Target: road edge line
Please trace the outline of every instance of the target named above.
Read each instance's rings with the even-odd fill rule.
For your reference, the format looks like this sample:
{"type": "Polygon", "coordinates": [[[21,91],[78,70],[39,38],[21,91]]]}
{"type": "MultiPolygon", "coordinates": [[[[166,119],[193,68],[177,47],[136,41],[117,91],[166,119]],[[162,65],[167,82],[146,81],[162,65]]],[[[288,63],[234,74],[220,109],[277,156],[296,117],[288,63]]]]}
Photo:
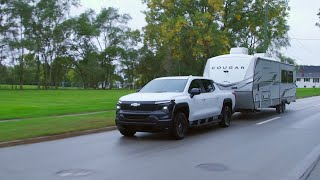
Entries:
{"type": "Polygon", "coordinates": [[[31,144],[49,141],[57,140],[67,138],[75,137],[79,136],[92,134],[110,131],[116,130],[118,128],[115,126],[108,126],[110,127],[106,127],[97,129],[92,129],[88,130],[71,132],[60,134],[48,136],[43,136],[32,138],[27,139],[19,140],[4,142],[0,143],[0,148],[16,146],[21,145],[31,144]]]}
{"type": "Polygon", "coordinates": [[[301,180],[306,180],[309,176],[314,168],[316,166],[320,159],[320,144],[319,144],[294,168],[288,176],[288,179],[301,180]]]}

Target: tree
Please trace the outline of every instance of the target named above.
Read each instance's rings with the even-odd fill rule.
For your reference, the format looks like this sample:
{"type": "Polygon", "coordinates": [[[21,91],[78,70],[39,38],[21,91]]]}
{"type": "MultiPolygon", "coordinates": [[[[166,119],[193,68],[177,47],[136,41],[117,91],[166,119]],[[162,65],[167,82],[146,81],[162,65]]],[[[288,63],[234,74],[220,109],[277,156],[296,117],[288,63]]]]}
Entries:
{"type": "Polygon", "coordinates": [[[11,22],[10,27],[9,29],[8,27],[8,36],[7,40],[11,53],[13,63],[14,65],[16,60],[18,63],[17,71],[18,73],[20,89],[23,89],[24,79],[24,57],[26,48],[25,43],[26,42],[25,35],[27,30],[30,26],[30,22],[32,14],[32,8],[29,4],[29,0],[13,0],[10,5],[9,7],[9,11],[10,15],[9,18],[11,22]]]}
{"type": "MultiPolygon", "coordinates": [[[[144,0],[149,9],[145,12],[147,24],[145,28],[145,42],[155,53],[165,53],[164,58],[172,64],[178,65],[184,75],[193,74],[201,74],[205,60],[214,56],[227,53],[230,47],[239,46],[248,47],[251,53],[263,50],[265,8],[264,0],[258,0],[254,1],[248,0],[221,0],[195,1],[179,0],[180,1],[170,0],[165,1],[159,0],[144,0]]],[[[289,28],[286,19],[289,9],[287,0],[268,1],[268,20],[267,43],[270,51],[280,47],[289,45],[287,33],[289,28]]],[[[174,67],[174,71],[170,71],[170,74],[177,74],[176,69],[179,69],[174,67]]]]}
{"type": "Polygon", "coordinates": [[[297,65],[296,60],[292,58],[286,56],[280,53],[278,53],[277,56],[280,61],[284,63],[292,64],[293,65],[297,65]]]}
{"type": "Polygon", "coordinates": [[[125,58],[129,57],[123,54],[124,50],[131,46],[136,45],[136,43],[132,41],[134,35],[140,36],[139,32],[131,32],[131,29],[127,26],[128,22],[131,18],[128,14],[120,14],[118,10],[114,8],[108,7],[110,8],[103,8],[96,18],[94,23],[97,28],[99,32],[96,37],[96,40],[99,46],[98,49],[100,56],[99,60],[101,67],[103,70],[104,74],[102,82],[104,82],[102,88],[106,88],[107,83],[111,89],[113,82],[113,78],[115,74],[115,67],[114,63],[121,58],[125,58]]]}
{"type": "Polygon", "coordinates": [[[37,55],[38,65],[38,79],[40,82],[40,62],[42,62],[43,68],[44,85],[46,89],[52,84],[52,66],[53,61],[59,54],[59,49],[64,41],[60,39],[65,37],[64,31],[56,30],[60,28],[60,24],[67,20],[71,7],[79,5],[79,0],[40,0],[36,2],[32,16],[31,28],[28,32],[28,38],[30,41],[31,46],[29,48],[30,51],[34,51],[37,55]]]}
{"type": "Polygon", "coordinates": [[[208,58],[213,56],[227,52],[228,47],[226,35],[220,28],[220,19],[223,8],[223,0],[211,1],[188,1],[184,0],[180,1],[168,0],[169,1],[153,0],[144,0],[150,10],[145,12],[146,16],[146,20],[148,24],[145,28],[145,42],[152,48],[159,52],[169,52],[167,58],[173,61],[181,61],[177,64],[187,65],[185,66],[193,67],[194,70],[185,72],[192,74],[200,71],[201,67],[204,63],[203,61],[208,58]],[[196,61],[200,59],[200,63],[196,61]]]}

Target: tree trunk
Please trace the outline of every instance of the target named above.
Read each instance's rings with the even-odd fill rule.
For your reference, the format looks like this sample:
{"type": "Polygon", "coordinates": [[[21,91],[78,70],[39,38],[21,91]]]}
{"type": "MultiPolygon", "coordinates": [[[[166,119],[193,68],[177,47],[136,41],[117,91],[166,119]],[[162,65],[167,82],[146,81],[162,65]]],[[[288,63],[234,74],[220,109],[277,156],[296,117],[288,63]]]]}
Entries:
{"type": "Polygon", "coordinates": [[[40,64],[41,66],[40,58],[40,54],[38,51],[37,62],[37,73],[36,73],[38,84],[38,89],[40,89],[41,82],[40,81],[40,64]]]}

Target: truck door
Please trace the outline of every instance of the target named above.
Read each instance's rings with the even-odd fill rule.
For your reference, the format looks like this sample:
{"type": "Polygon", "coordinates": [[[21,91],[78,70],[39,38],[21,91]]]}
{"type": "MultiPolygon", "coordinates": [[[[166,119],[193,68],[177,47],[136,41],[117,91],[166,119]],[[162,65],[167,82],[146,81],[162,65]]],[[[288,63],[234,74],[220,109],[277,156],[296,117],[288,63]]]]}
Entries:
{"type": "Polygon", "coordinates": [[[220,102],[219,95],[216,90],[212,80],[201,80],[205,91],[206,99],[205,101],[206,105],[206,113],[207,117],[214,117],[220,115],[222,107],[221,106],[222,102],[220,102]]]}
{"type": "Polygon", "coordinates": [[[201,94],[197,95],[192,98],[190,96],[190,104],[189,102],[190,110],[189,121],[191,121],[203,119],[207,118],[206,96],[205,91],[202,85],[202,83],[200,79],[194,79],[190,84],[188,91],[190,94],[191,89],[194,88],[200,88],[201,90],[201,94]]]}

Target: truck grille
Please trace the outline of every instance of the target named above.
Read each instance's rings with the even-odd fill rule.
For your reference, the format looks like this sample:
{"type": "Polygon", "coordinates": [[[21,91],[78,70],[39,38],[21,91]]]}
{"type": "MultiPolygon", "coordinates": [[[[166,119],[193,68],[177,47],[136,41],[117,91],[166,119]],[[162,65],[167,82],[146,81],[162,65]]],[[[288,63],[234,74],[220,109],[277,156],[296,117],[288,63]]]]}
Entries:
{"type": "Polygon", "coordinates": [[[157,110],[158,106],[159,105],[153,104],[141,104],[140,106],[134,107],[136,106],[131,106],[131,104],[121,104],[121,110],[132,111],[153,111],[157,110]]]}
{"type": "Polygon", "coordinates": [[[148,116],[149,118],[149,115],[138,115],[126,114],[128,115],[124,115],[124,116],[126,120],[139,121],[148,121],[149,120],[148,116]]]}

